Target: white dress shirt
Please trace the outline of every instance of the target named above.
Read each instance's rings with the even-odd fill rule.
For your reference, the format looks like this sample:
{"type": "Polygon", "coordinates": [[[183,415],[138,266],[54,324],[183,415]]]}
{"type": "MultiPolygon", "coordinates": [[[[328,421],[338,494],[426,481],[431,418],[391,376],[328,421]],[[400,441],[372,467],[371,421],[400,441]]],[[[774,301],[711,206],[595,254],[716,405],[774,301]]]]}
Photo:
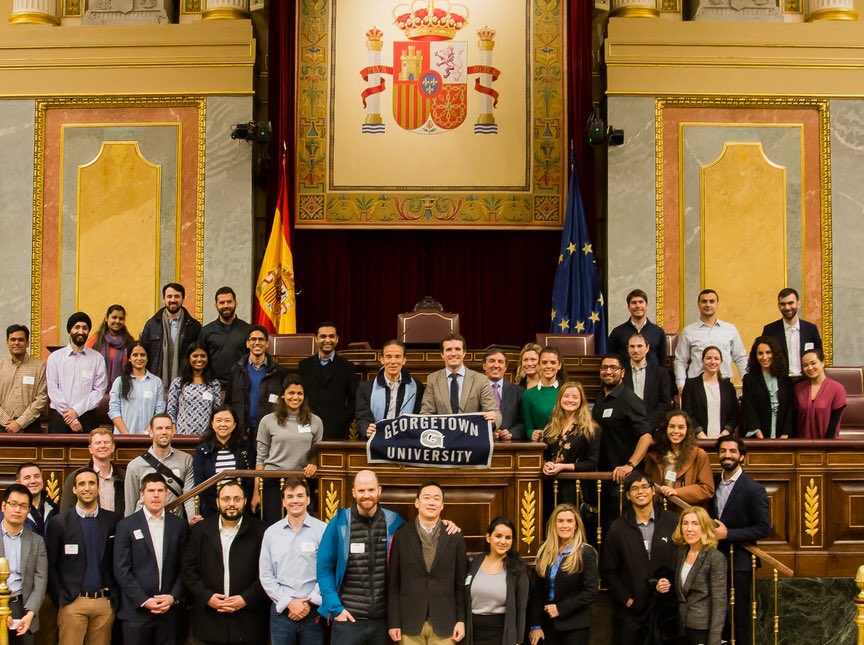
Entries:
{"type": "Polygon", "coordinates": [[[147,523],[152,543],[153,543],[154,553],[157,564],[158,574],[158,588],[161,589],[162,583],[163,553],[165,522],[165,511],[163,509],[158,517],[153,515],[145,508],[143,510],[147,523]]]}
{"type": "Polygon", "coordinates": [[[785,339],[789,360],[789,376],[800,376],[802,371],[801,364],[800,337],[800,321],[796,316],[795,325],[786,324],[785,318],[783,322],[785,331],[785,339]]]}
{"type": "Polygon", "coordinates": [[[748,356],[737,328],[731,323],[717,319],[714,324],[710,326],[701,321],[689,324],[681,332],[675,353],[674,366],[676,384],[678,388],[682,388],[686,380],[702,373],[702,351],[709,346],[715,346],[720,349],[722,360],[720,372],[724,378],[731,378],[733,361],[742,377],[747,371],[748,356]]]}
{"type": "Polygon", "coordinates": [[[229,563],[230,549],[242,523],[242,516],[235,526],[231,528],[226,528],[223,524],[223,519],[220,515],[219,520],[219,530],[222,549],[223,568],[224,572],[223,583],[223,594],[227,596],[230,595],[230,570],[229,563]]]}

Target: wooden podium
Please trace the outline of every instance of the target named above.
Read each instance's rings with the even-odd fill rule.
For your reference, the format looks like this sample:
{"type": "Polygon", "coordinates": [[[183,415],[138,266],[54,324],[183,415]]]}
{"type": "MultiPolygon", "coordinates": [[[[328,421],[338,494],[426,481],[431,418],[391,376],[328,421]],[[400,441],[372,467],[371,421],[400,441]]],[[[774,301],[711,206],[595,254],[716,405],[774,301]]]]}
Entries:
{"type": "Polygon", "coordinates": [[[409,521],[416,517],[415,503],[417,488],[426,482],[435,481],[443,488],[445,496],[444,518],[452,520],[462,528],[469,552],[483,551],[485,544],[485,532],[491,519],[500,515],[510,517],[517,529],[516,539],[520,555],[533,559],[539,547],[542,531],[541,523],[543,515],[541,477],[543,445],[529,442],[495,442],[491,468],[430,468],[366,462],[366,443],[353,441],[323,442],[318,455],[319,503],[323,520],[329,521],[339,508],[353,504],[351,489],[354,475],[360,470],[370,469],[375,471],[383,488],[381,504],[398,512],[409,521]]]}

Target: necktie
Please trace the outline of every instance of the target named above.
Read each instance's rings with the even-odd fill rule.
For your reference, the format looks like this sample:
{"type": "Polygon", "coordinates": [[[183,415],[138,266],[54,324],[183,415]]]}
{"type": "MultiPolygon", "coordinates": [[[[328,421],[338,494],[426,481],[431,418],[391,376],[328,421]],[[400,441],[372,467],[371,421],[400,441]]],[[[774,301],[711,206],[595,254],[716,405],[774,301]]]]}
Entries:
{"type": "Polygon", "coordinates": [[[493,383],[492,385],[493,393],[496,403],[500,409],[501,402],[500,389],[500,383],[493,383]]]}
{"type": "Polygon", "coordinates": [[[450,398],[451,410],[453,414],[459,413],[459,397],[458,378],[458,374],[454,373],[450,374],[451,381],[450,386],[450,398]]]}

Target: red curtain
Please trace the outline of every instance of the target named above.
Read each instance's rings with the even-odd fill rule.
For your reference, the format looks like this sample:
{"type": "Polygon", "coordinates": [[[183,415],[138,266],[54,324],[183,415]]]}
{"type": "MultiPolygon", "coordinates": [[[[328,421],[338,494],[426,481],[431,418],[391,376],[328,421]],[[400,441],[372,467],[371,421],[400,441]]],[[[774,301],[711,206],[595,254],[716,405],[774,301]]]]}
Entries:
{"type": "MultiPolygon", "coordinates": [[[[350,231],[298,229],[292,232],[297,292],[297,331],[313,331],[320,320],[334,320],[339,327],[342,343],[366,340],[375,348],[396,334],[398,312],[409,311],[424,296],[433,296],[449,311],[460,313],[461,329],[470,347],[477,348],[496,343],[518,345],[533,339],[536,333],[548,331],[552,282],[557,262],[560,231],[542,231],[354,230],[350,231]]],[[[591,4],[582,0],[569,0],[568,41],[568,78],[570,85],[570,130],[574,139],[587,213],[593,214],[589,188],[593,188],[593,151],[583,145],[585,123],[591,108],[591,4]]],[[[274,160],[284,138],[289,148],[289,177],[293,175],[293,125],[295,117],[295,76],[296,26],[295,3],[276,2],[270,4],[270,119],[273,125],[274,160]]],[[[275,196],[275,164],[268,194],[275,196]]]]}

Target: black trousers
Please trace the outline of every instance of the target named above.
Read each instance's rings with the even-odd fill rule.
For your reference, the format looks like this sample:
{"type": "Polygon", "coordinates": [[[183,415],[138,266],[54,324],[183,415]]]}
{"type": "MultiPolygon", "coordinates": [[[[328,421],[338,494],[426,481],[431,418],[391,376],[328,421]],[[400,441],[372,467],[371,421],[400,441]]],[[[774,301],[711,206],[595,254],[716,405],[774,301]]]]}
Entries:
{"type": "MultiPolygon", "coordinates": [[[[734,614],[735,636],[736,645],[752,645],[752,638],[751,571],[734,571],[733,575],[735,594],[734,614]]],[[[722,637],[726,640],[731,641],[731,621],[730,612],[728,611],[722,637]]]]}
{"type": "MultiPolygon", "coordinates": [[[[72,433],[72,429],[68,426],[60,413],[52,409],[47,433],[52,434],[65,434],[72,433]]],[[[78,420],[81,424],[83,428],[81,432],[75,434],[84,434],[88,433],[99,425],[97,413],[95,410],[91,410],[78,417],[78,420]]]]}
{"type": "Polygon", "coordinates": [[[145,621],[123,621],[122,629],[124,645],[180,645],[184,642],[181,638],[181,613],[179,607],[176,606],[166,613],[145,621]]]}

